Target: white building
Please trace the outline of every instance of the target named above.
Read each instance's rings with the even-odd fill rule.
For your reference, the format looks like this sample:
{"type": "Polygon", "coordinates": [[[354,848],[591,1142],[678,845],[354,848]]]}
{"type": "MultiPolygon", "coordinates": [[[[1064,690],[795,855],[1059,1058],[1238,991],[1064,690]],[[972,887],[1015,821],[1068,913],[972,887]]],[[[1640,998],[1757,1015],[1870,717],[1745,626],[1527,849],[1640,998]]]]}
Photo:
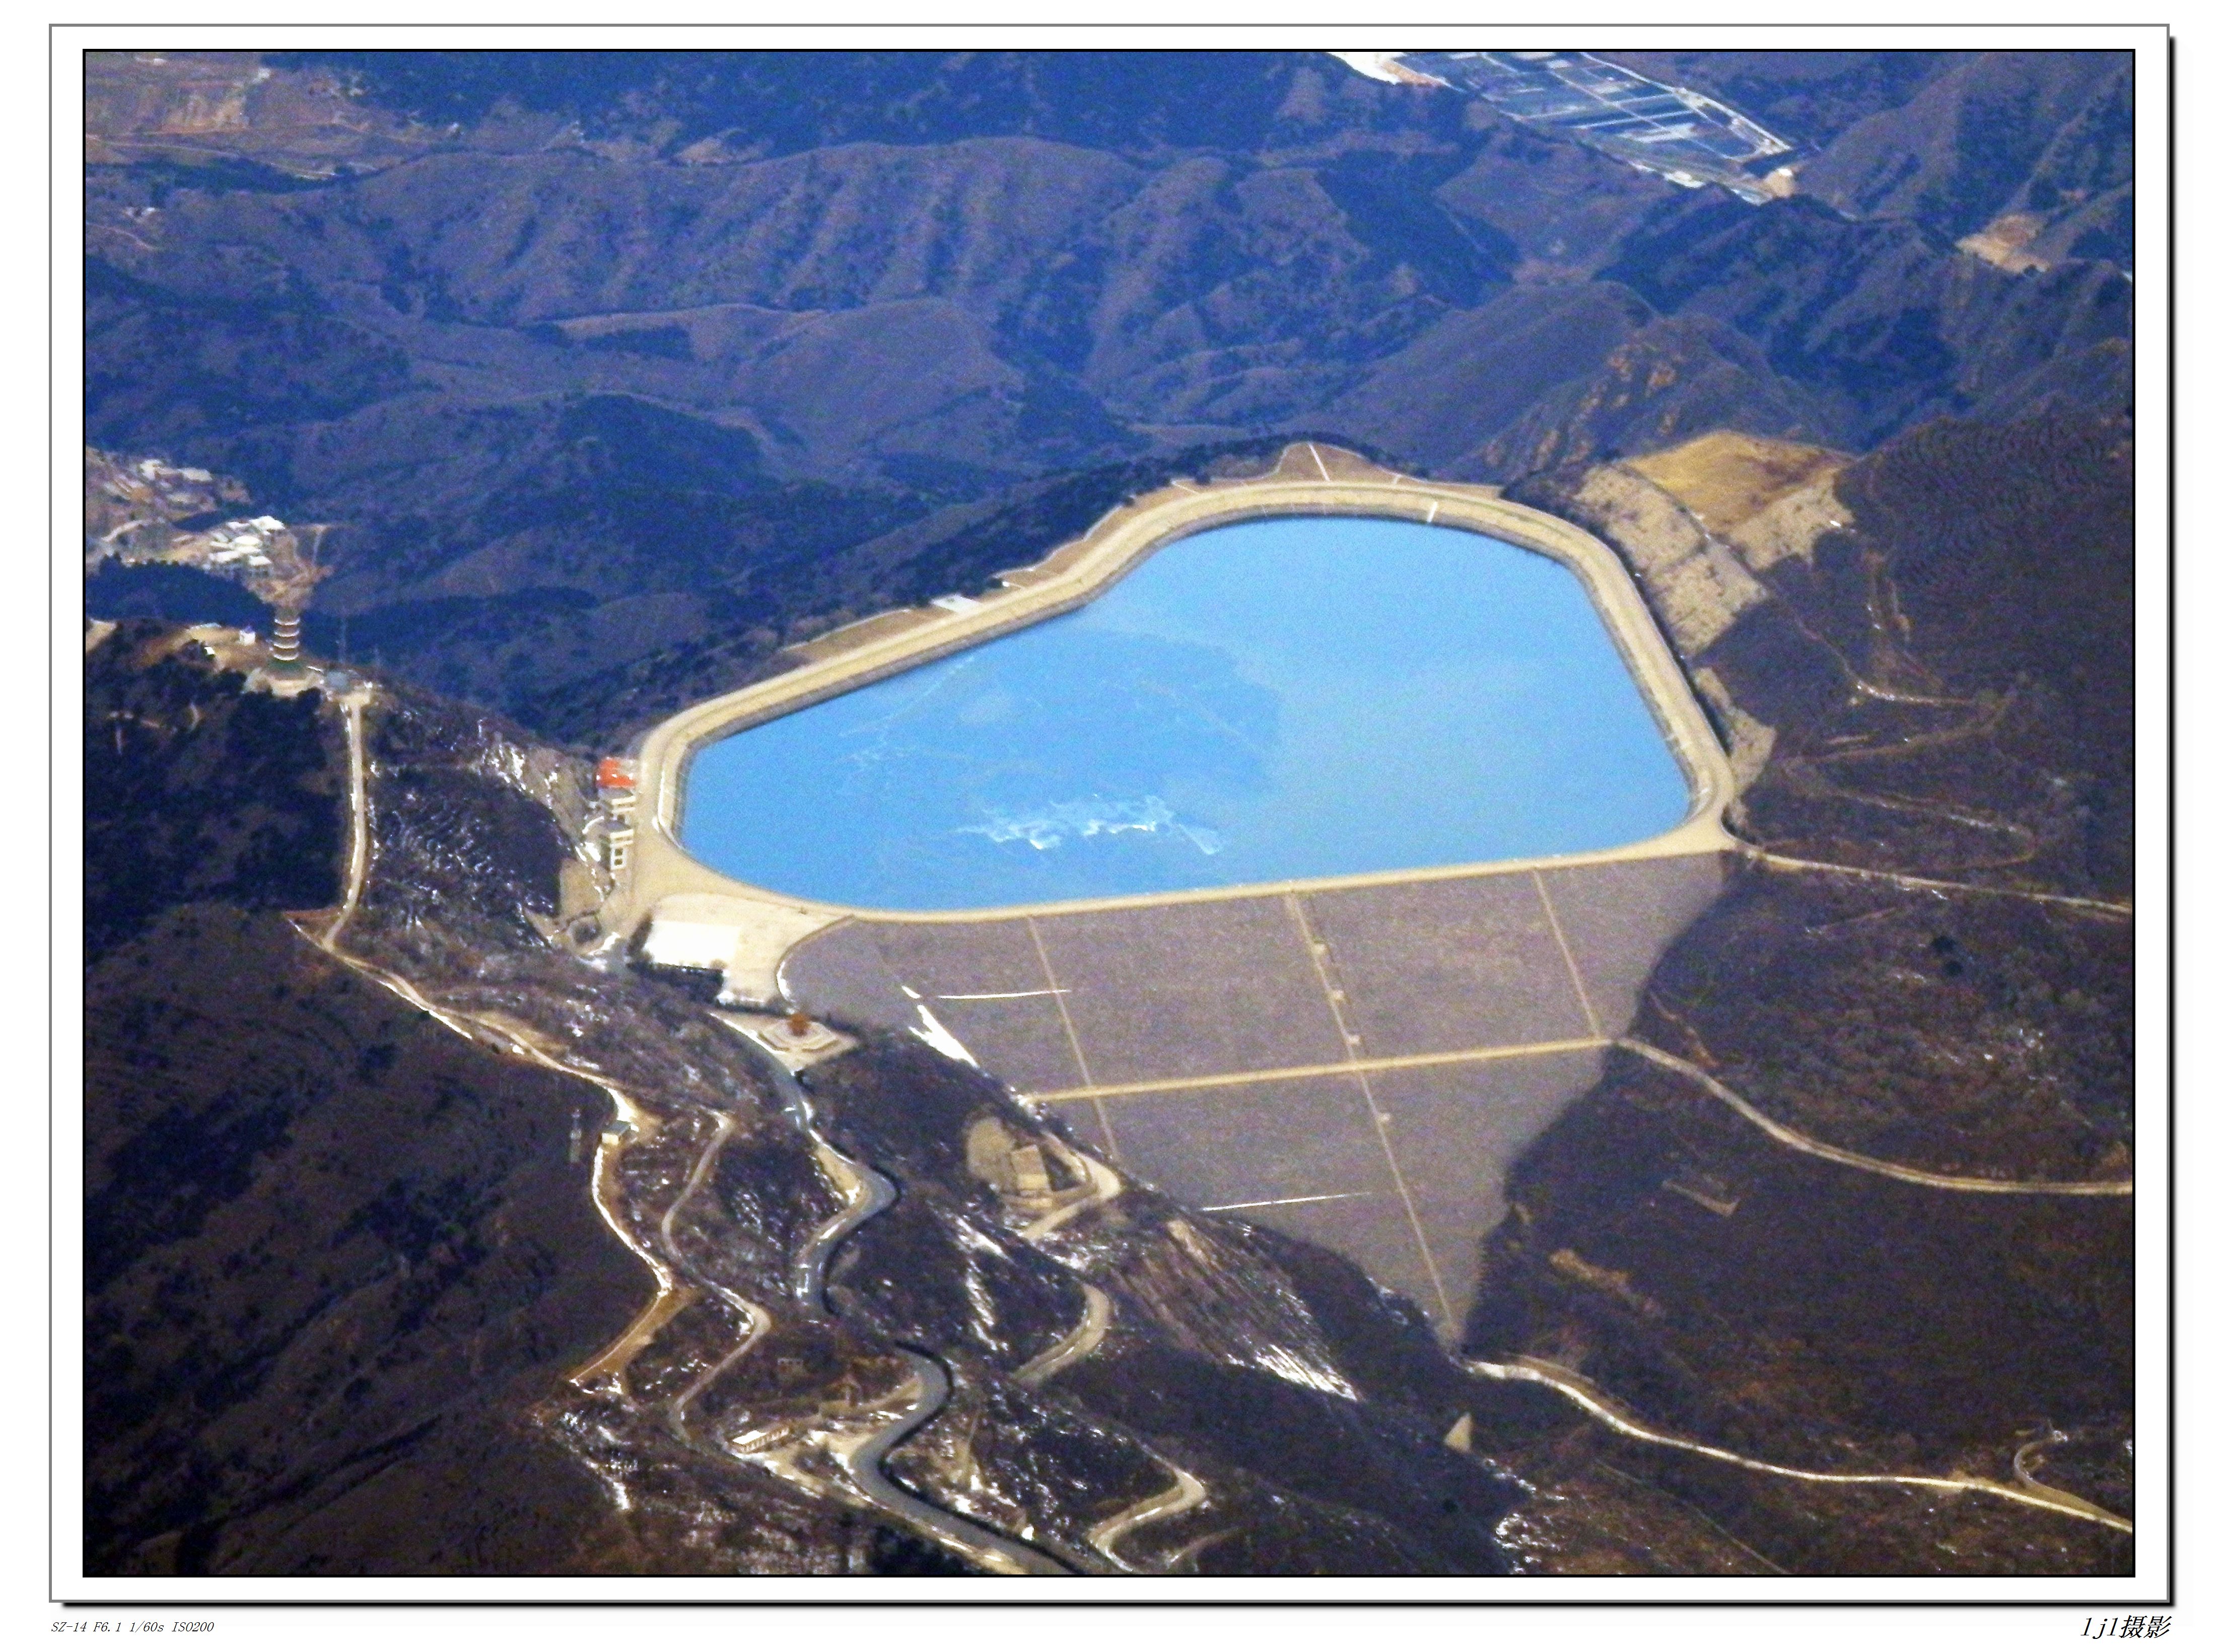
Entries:
{"type": "Polygon", "coordinates": [[[628,866],[633,843],[636,840],[636,832],[630,825],[622,825],[610,831],[606,838],[610,871],[620,873],[628,866]]]}

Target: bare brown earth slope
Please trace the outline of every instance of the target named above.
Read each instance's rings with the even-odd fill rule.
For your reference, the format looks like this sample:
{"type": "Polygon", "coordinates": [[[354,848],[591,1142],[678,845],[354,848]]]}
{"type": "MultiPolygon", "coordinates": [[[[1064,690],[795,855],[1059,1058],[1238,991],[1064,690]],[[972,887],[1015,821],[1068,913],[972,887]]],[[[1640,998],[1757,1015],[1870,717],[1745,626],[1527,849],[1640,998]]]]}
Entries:
{"type": "MultiPolygon", "coordinates": [[[[2130,1181],[2134,1169],[2131,427],[2054,419],[2005,427],[1930,425],[1846,469],[1833,481],[1851,524],[1765,570],[1769,593],[1692,661],[1714,705],[1775,742],[1739,829],[1765,850],[1659,966],[1633,1034],[1812,1139],[1905,1167],[1993,1181],[2130,1181]]],[[[1782,1150],[1687,1075],[1629,1051],[1534,1149],[1512,1180],[1516,1219],[1497,1233],[1468,1346],[1491,1357],[1532,1353],[1577,1369],[1654,1425],[1802,1469],[2010,1475],[2021,1445],[2048,1450],[2054,1483],[2124,1515],[2134,1500],[2132,1200],[1941,1191],[1782,1150]]],[[[2006,1516],[1961,1526],[1971,1501],[1895,1510],[1744,1475],[1739,1496],[1773,1504],[1771,1558],[1799,1568],[1823,1517],[1829,1553],[1890,1570],[1911,1542],[1936,1563],[1973,1569],[2110,1569],[2126,1562],[2117,1535],[2006,1516]]],[[[1535,486],[1577,512],[1578,475],[1535,486]]]]}
{"type": "MultiPolygon", "coordinates": [[[[1894,177],[1905,134],[1918,136],[1917,187],[1818,190],[1765,206],[1677,188],[1445,92],[1375,84],[1320,53],[455,54],[98,56],[88,66],[88,440],[238,476],[281,519],[333,523],[308,637],[568,738],[599,740],[676,705],[651,686],[646,655],[714,640],[727,687],[786,642],[857,615],[852,575],[890,533],[909,535],[917,596],[957,582],[934,525],[1008,519],[998,566],[1038,554],[1020,533],[1039,488],[1222,444],[1320,435],[1454,479],[1493,481],[1730,428],[1858,450],[1934,414],[2119,403],[2128,293],[2119,238],[2073,240],[2023,278],[1955,246],[1970,212],[2096,211],[2121,163],[2130,114],[2108,59],[1890,56],[1820,70],[1766,54],[1719,54],[1732,98],[1818,150],[1809,171],[1894,177]]],[[[96,611],[205,618],[209,590],[113,568],[94,583],[96,611]]]]}

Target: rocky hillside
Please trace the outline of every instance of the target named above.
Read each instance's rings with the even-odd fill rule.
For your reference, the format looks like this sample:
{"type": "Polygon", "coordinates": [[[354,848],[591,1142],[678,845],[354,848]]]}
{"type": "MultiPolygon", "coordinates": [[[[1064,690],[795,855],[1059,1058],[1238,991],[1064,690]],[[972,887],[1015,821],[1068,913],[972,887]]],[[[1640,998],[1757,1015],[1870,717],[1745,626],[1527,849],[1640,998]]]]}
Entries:
{"type": "MultiPolygon", "coordinates": [[[[1535,478],[1527,489],[1628,543],[1676,512],[1687,535],[1677,556],[1634,558],[1749,780],[1734,824],[1763,850],[1659,964],[1632,1035],[1683,1067],[1623,1052],[1518,1166],[1467,1346],[1492,1357],[1536,1353],[1577,1369],[1657,1424],[1767,1460],[1818,1469],[2008,1476],[2022,1447],[2049,1482],[2123,1515],[2135,1498],[2132,1198],[1970,1192],[1790,1152],[1733,1115],[1707,1080],[1811,1140],[1924,1176],[2113,1185],[2130,1182],[2135,1164],[2132,428],[2124,422],[2048,419],[2005,426],[1938,422],[1848,465],[1818,452],[1710,443],[1641,463],[1535,478]]],[[[1977,1514],[1974,1501],[1821,1490],[1791,1500],[1824,1517],[1828,1551],[1891,1572],[1914,1550],[1948,1568],[2112,1571],[2126,1566],[2130,1540],[2083,1522],[1977,1514]]],[[[1799,1518],[1775,1509],[1763,1551],[1792,1570],[1810,1564],[1799,1518]]],[[[1778,1483],[1750,1478],[1731,1495],[1758,1506],[1789,1497],[1778,1483]]]]}
{"type": "Polygon", "coordinates": [[[338,928],[346,727],[320,695],[258,695],[165,619],[257,618],[212,578],[99,559],[86,661],[86,1565],[114,1573],[918,1573],[1009,1561],[1087,1573],[2116,1574],[2133,1557],[2132,1198],[1965,1182],[2121,1185],[2135,1162],[2130,84],[2110,59],[2076,54],[1642,54],[1638,67],[1729,100],[1799,141],[1797,194],[1762,206],[1675,187],[1437,92],[1369,82],[1320,55],[208,54],[96,58],[88,67],[88,424],[109,534],[140,479],[221,477],[222,507],[326,525],[308,646],[368,667],[369,883],[338,928]],[[1731,750],[1747,860],[1656,972],[1629,1046],[1518,1164],[1459,1358],[1344,1260],[1162,1196],[965,1066],[904,1037],[864,1039],[789,1081],[699,988],[557,929],[587,771],[577,753],[778,665],[781,649],[869,611],[981,586],[1172,475],[1249,469],[1291,434],[1331,438],[1408,470],[1481,481],[1588,525],[1624,554],[1731,750]],[[1680,1450],[1604,1423],[1609,1407],[1746,1461],[1680,1450]]]}
{"type": "MultiPolygon", "coordinates": [[[[475,57],[98,61],[88,200],[90,439],[240,477],[273,515],[334,525],[308,635],[388,661],[552,731],[605,736],[584,685],[637,668],[652,650],[839,618],[787,606],[796,583],[839,582],[855,550],[954,508],[988,508],[1044,479],[1224,443],[1320,432],[1411,468],[1491,481],[1728,427],[1860,450],[1936,413],[2014,413],[2036,402],[2118,406],[2129,311],[2119,246],[2064,219],[2116,225],[2127,111],[2109,60],[1894,59],[1827,76],[1750,53],[1712,65],[1762,119],[1812,121],[1806,194],[1763,207],[1671,186],[1439,90],[1383,85],[1302,54],[475,57]],[[2011,214],[2041,215],[2042,272],[2024,281],[1952,242],[2011,214]],[[1997,151],[1990,129],[2023,109],[2025,145],[1997,151]]],[[[95,590],[99,612],[180,609],[186,594],[119,578],[95,590]]],[[[1004,567],[1046,549],[1012,538],[1004,567]]]]}
{"type": "MultiPolygon", "coordinates": [[[[571,1380],[625,1330],[655,1282],[598,1208],[591,1187],[611,1107],[598,1085],[494,1053],[323,950],[272,906],[334,895],[278,869],[117,897],[130,823],[95,794],[92,916],[109,943],[87,977],[87,1568],[96,1573],[901,1572],[961,1568],[927,1538],[830,1486],[812,1490],[670,1432],[662,1409],[618,1405],[631,1448],[610,1458],[590,1425],[605,1400],[571,1380]]],[[[954,1376],[954,1403],[896,1469],[929,1497],[1028,1531],[1067,1506],[1059,1542],[1078,1569],[1159,1569],[1184,1548],[1233,1569],[1501,1570],[1490,1528],[1511,1499],[1501,1476],[1439,1444],[1466,1387],[1410,1312],[1389,1307],[1346,1264],[1133,1192],[1109,1225],[1075,1223],[1065,1253],[1008,1238],[999,1197],[964,1159],[965,1121],[986,1116],[1039,1133],[998,1087],[917,1046],[866,1049],[821,1080],[821,1104],[837,1138],[901,1180],[901,1208],[837,1255],[832,1315],[790,1295],[793,1260],[839,1197],[730,1034],[683,992],[636,973],[608,977],[547,946],[529,917],[552,904],[560,828],[528,798],[545,769],[510,733],[451,706],[401,697],[380,701],[377,873],[349,940],[469,1013],[500,1005],[660,1110],[673,1142],[718,1115],[736,1119],[696,1266],[769,1302],[775,1322],[728,1424],[800,1413],[875,1381],[898,1344],[929,1348],[954,1376]],[[1078,1276],[1101,1277],[1118,1302],[1094,1386],[1042,1394],[1015,1375],[1078,1317],[1078,1276]],[[1086,1545],[1103,1518],[1153,1496],[1172,1456],[1209,1476],[1210,1519],[1133,1538],[1115,1561],[1086,1545]],[[1374,1465],[1359,1482],[1274,1446],[1283,1431],[1339,1440],[1374,1465]],[[1134,1410],[1133,1361],[1163,1368],[1151,1409],[1134,1410]]],[[[322,774],[317,698],[277,702],[128,627],[90,657],[96,696],[134,705],[178,679],[204,713],[138,760],[142,781],[237,755],[259,705],[299,721],[259,736],[284,777],[240,767],[230,790],[165,789],[165,819],[214,841],[238,834],[264,793],[322,774]]],[[[614,1207],[649,1237],[670,1190],[647,1141],[623,1158],[614,1207]]],[[[631,1392],[701,1335],[684,1320],[631,1360],[631,1392]]]]}

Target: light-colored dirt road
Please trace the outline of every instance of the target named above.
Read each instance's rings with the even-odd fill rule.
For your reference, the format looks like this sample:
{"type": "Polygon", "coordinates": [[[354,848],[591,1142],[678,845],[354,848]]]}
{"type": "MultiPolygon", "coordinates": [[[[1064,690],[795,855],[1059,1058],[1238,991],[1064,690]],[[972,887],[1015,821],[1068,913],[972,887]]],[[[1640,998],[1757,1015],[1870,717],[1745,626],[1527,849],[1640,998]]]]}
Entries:
{"type": "Polygon", "coordinates": [[[716,1127],[695,1163],[679,1196],[667,1207],[658,1226],[666,1253],[674,1260],[682,1260],[682,1250],[674,1231],[674,1220],[695,1196],[713,1169],[717,1157],[735,1127],[736,1121],[731,1115],[715,1113],[716,1127]]]}
{"type": "Polygon", "coordinates": [[[1207,1486],[1187,1470],[1152,1451],[1158,1464],[1174,1476],[1174,1484],[1164,1493],[1130,1506],[1088,1529],[1087,1543],[1126,1572],[1136,1570],[1118,1555],[1118,1546],[1135,1531],[1200,1506],[1207,1500],[1207,1486]]]}
{"type": "Polygon", "coordinates": [[[370,842],[368,823],[367,768],[363,713],[374,692],[365,686],[345,698],[343,708],[348,745],[351,828],[348,875],[345,897],[321,942],[330,947],[357,910],[367,877],[370,842]]]}
{"type": "Polygon", "coordinates": [[[1085,1214],[1118,1198],[1123,1190],[1123,1183],[1117,1172],[1108,1164],[1087,1154],[1073,1152],[1069,1156],[1081,1162],[1090,1179],[1090,1190],[1085,1196],[1053,1209],[1019,1230],[1022,1239],[1035,1243],[1085,1214]]]}
{"type": "Polygon", "coordinates": [[[754,1311],[744,1321],[743,1333],[724,1355],[670,1400],[667,1413],[674,1432],[681,1442],[693,1443],[689,1418],[692,1407],[700,1395],[754,1350],[774,1323],[767,1309],[727,1293],[719,1294],[754,1311]]]}
{"type": "Polygon", "coordinates": [[[1085,1301],[1079,1321],[1068,1333],[1015,1372],[1015,1381],[1029,1388],[1035,1388],[1091,1355],[1097,1349],[1112,1321],[1112,1299],[1093,1284],[1081,1282],[1085,1301]]]}
{"type": "Polygon", "coordinates": [[[1616,1041],[1618,1046],[1697,1084],[1782,1146],[1838,1164],[1911,1183],[1957,1192],[1999,1195],[2080,1196],[2132,1196],[2134,1181],[2017,1181],[1940,1174],[1886,1161],[1819,1142],[1774,1120],[1697,1065],[1637,1040],[1623,1037],[1616,1041]]]}
{"type": "MultiPolygon", "coordinates": [[[[675,1314],[700,1296],[696,1287],[680,1279],[667,1257],[681,1257],[674,1220],[705,1181],[735,1121],[723,1114],[682,1189],[657,1224],[665,1255],[642,1243],[616,1208],[617,1162],[627,1140],[646,1140],[662,1122],[606,1077],[548,1050],[534,1031],[504,1015],[476,1015],[442,1005],[405,978],[342,948],[338,940],[358,908],[370,861],[370,825],[360,702],[346,705],[350,766],[350,872],[347,900],[332,921],[320,926],[294,920],[304,936],[344,966],[381,985],[462,1036],[596,1086],[610,1097],[618,1127],[601,1133],[590,1181],[596,1208],[613,1235],[649,1269],[656,1286],[651,1300],[608,1347],[569,1375],[575,1383],[622,1382],[628,1363],[675,1314]]],[[[929,1533],[985,1568],[1007,1574],[1064,1575],[1070,1570],[1041,1552],[917,1499],[884,1475],[884,1456],[940,1412],[948,1399],[948,1376],[935,1359],[904,1348],[917,1397],[890,1424],[856,1447],[849,1466],[867,1499],[890,1514],[929,1533]]],[[[855,1196],[843,1211],[815,1235],[796,1267],[813,1301],[821,1301],[825,1259],[852,1229],[892,1202],[893,1186],[869,1167],[842,1159],[852,1173],[855,1196]]],[[[748,1328],[728,1352],[672,1400],[668,1413],[680,1439],[691,1441],[687,1411],[706,1388],[754,1348],[772,1323],[761,1305],[719,1291],[745,1319],[748,1328]]],[[[806,1098],[788,1072],[766,1058],[763,1069],[826,1152],[834,1152],[810,1123],[806,1098]]]]}
{"type": "Polygon", "coordinates": [[[1781,855],[1738,841],[1734,847],[1745,857],[1767,866],[1789,872],[1836,875],[1910,890],[1958,892],[2022,900],[2085,910],[2112,917],[2131,919],[2135,912],[2132,905],[2094,898],[1959,882],[1833,863],[1818,862],[1781,855]]]}
{"type": "Polygon", "coordinates": [[[2067,1441],[2069,1436],[2054,1429],[2046,1435],[2021,1445],[2013,1454],[2012,1469],[2015,1482],[2052,1503],[2081,1511],[2092,1518],[2104,1519],[2109,1512],[2097,1505],[2038,1480],[2027,1464],[2029,1456],[2067,1441]]]}
{"type": "Polygon", "coordinates": [[[363,709],[369,697],[364,691],[343,701],[349,752],[350,842],[348,887],[345,902],[329,922],[320,927],[295,917],[295,925],[308,940],[349,969],[376,983],[464,1038],[594,1085],[609,1096],[616,1127],[602,1133],[597,1143],[590,1186],[595,1208],[613,1235],[647,1267],[656,1284],[653,1297],[613,1343],[570,1375],[573,1382],[620,1381],[628,1361],[696,1295],[656,1252],[642,1243],[614,1207],[617,1162],[626,1141],[651,1136],[661,1121],[604,1076],[550,1052],[531,1032],[504,1016],[482,1016],[451,1009],[429,997],[409,980],[344,948],[339,939],[359,908],[372,853],[363,709]]]}
{"type": "MultiPolygon", "coordinates": [[[[692,1440],[687,1414],[699,1396],[755,1349],[774,1321],[768,1307],[713,1282],[710,1289],[739,1316],[742,1332],[731,1348],[671,1400],[666,1411],[674,1431],[682,1442],[692,1440]]],[[[665,1257],[682,1270],[688,1265],[674,1224],[712,1172],[718,1157],[737,1122],[731,1115],[716,1114],[716,1127],[703,1148],[678,1197],[667,1207],[658,1226],[665,1257]]]]}
{"type": "Polygon", "coordinates": [[[1700,1455],[1750,1470],[1806,1481],[1833,1484],[1916,1487],[1952,1494],[1975,1493],[2083,1519],[2131,1534],[2134,1523],[2078,1499],[2033,1483],[2016,1487],[1975,1476],[1835,1473],[1797,1469],[1765,1462],[1649,1426],[1576,1373],[1529,1356],[1499,1363],[1475,1360],[1462,1362],[1465,1369],[1487,1380],[1538,1383],[1552,1388],[1619,1433],[1652,1444],[1700,1455]]]}

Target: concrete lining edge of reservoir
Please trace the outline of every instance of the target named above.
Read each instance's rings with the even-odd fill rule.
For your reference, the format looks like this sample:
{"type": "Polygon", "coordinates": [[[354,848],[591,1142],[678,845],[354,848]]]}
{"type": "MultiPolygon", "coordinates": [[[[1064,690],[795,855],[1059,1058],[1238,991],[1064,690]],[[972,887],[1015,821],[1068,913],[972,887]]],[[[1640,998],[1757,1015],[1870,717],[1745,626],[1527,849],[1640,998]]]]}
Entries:
{"type": "Polygon", "coordinates": [[[1002,587],[961,612],[909,608],[869,617],[801,646],[802,663],[774,677],[688,707],[650,730],[637,753],[639,818],[628,865],[595,916],[601,934],[631,938],[656,921],[700,938],[705,928],[733,929],[731,955],[718,962],[735,997],[775,1002],[779,962],[801,938],[846,918],[934,924],[1051,912],[1237,899],[1263,894],[1425,881],[1493,871],[1697,854],[1734,848],[1722,820],[1737,787],[1731,764],[1627,568],[1605,543],[1569,521],[1501,499],[1495,488],[1408,478],[1344,450],[1302,441],[1284,449],[1272,470],[1258,477],[1174,483],[1123,504],[1036,563],[1001,574],[1002,587]],[[1673,830],[1644,841],[1576,855],[1420,868],[979,910],[881,911],[805,899],[739,882],[697,861],[677,840],[687,766],[699,748],[745,729],[1067,612],[1092,600],[1159,549],[1209,529],[1266,516],[1336,514],[1395,519],[1464,529],[1551,557],[1579,577],[1688,781],[1689,812],[1673,830]]]}

